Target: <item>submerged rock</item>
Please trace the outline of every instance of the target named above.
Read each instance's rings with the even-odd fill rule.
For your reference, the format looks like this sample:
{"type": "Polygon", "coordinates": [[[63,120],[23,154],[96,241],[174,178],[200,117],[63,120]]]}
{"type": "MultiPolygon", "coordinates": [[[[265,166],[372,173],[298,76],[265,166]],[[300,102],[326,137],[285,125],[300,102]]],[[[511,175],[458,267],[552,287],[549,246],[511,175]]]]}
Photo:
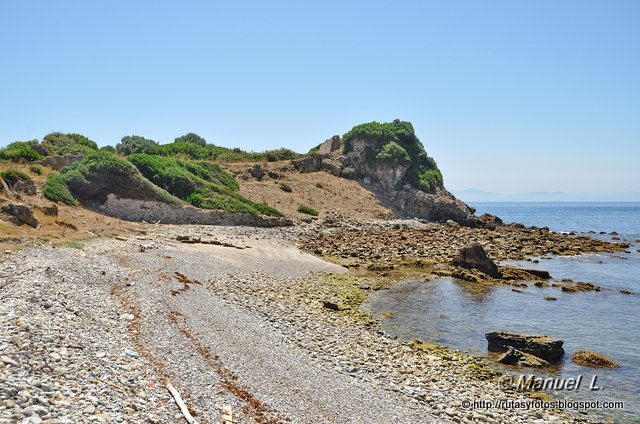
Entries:
{"type": "Polygon", "coordinates": [[[607,368],[618,368],[620,367],[617,363],[610,359],[596,352],[586,349],[582,349],[577,351],[571,356],[571,360],[575,363],[579,365],[594,367],[607,368]]]}
{"type": "Polygon", "coordinates": [[[453,265],[471,269],[476,269],[494,278],[501,278],[502,274],[498,269],[497,265],[490,259],[481,245],[477,244],[473,244],[473,245],[463,248],[460,252],[458,256],[454,257],[453,261],[453,265]]]}
{"type": "Polygon", "coordinates": [[[498,359],[498,362],[509,365],[517,365],[531,367],[541,367],[549,365],[547,361],[531,354],[523,352],[519,350],[512,347],[508,347],[510,348],[498,359]]]}
{"type": "Polygon", "coordinates": [[[488,350],[492,352],[507,352],[510,347],[543,359],[549,362],[554,362],[560,359],[564,354],[563,341],[544,335],[537,335],[521,334],[502,332],[490,332],[485,335],[488,342],[488,350]]]}

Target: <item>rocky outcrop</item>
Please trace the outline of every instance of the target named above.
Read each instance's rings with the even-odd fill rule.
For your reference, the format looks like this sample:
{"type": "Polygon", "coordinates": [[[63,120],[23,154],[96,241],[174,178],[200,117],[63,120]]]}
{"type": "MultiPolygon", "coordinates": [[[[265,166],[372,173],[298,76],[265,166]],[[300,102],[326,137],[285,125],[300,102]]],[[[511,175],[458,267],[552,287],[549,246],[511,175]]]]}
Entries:
{"type": "Polygon", "coordinates": [[[498,359],[498,362],[509,365],[514,365],[530,367],[544,367],[550,364],[546,361],[536,356],[523,352],[512,347],[508,347],[510,348],[498,359]]]}
{"type": "Polygon", "coordinates": [[[243,212],[230,212],[219,210],[207,210],[185,205],[178,205],[156,201],[121,198],[113,194],[109,194],[105,203],[97,209],[107,215],[131,221],[160,222],[166,224],[191,224],[236,226],[240,225],[260,227],[275,227],[292,225],[292,221],[284,218],[272,217],[243,212]]]}
{"type": "Polygon", "coordinates": [[[470,246],[463,248],[457,256],[453,258],[453,265],[459,266],[470,269],[476,269],[494,278],[501,278],[502,274],[498,269],[497,265],[490,259],[481,245],[477,244],[474,244],[470,246]]]}
{"type": "Polygon", "coordinates": [[[327,156],[339,154],[341,147],[340,136],[334,135],[321,144],[318,148],[317,153],[322,156],[327,156]]]}
{"type": "Polygon", "coordinates": [[[543,359],[548,362],[556,362],[564,355],[563,342],[564,341],[543,335],[536,335],[520,334],[501,332],[490,332],[485,335],[488,342],[488,350],[492,352],[505,352],[512,348],[535,356],[543,359]]]}
{"type": "Polygon", "coordinates": [[[603,355],[593,351],[585,349],[582,349],[577,351],[571,356],[571,360],[575,363],[579,365],[592,367],[605,368],[619,368],[620,366],[615,362],[608,358],[603,355]]]}
{"type": "Polygon", "coordinates": [[[2,206],[1,210],[6,214],[12,216],[17,223],[22,224],[26,224],[34,228],[38,227],[39,221],[33,214],[32,209],[24,205],[16,203],[9,203],[9,204],[2,206]]]}
{"type": "Polygon", "coordinates": [[[61,156],[51,156],[35,162],[38,164],[52,168],[54,170],[58,171],[64,167],[68,166],[82,159],[84,157],[81,155],[65,155],[61,156]]]}
{"type": "Polygon", "coordinates": [[[22,193],[31,196],[33,196],[37,194],[36,186],[33,180],[29,179],[27,180],[18,180],[12,184],[11,189],[15,192],[22,193]]]}

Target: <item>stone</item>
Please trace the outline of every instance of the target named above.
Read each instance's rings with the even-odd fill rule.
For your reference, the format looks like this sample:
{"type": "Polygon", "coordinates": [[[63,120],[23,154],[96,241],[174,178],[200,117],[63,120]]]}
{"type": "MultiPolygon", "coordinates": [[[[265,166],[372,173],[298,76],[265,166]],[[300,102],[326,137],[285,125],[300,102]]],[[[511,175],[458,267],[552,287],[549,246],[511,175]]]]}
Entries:
{"type": "Polygon", "coordinates": [[[330,310],[336,311],[340,311],[346,309],[342,304],[332,301],[326,300],[324,301],[323,302],[323,307],[330,310]]]}
{"type": "Polygon", "coordinates": [[[476,269],[494,278],[501,278],[502,274],[498,269],[497,265],[490,259],[481,245],[477,244],[461,249],[459,255],[453,258],[453,265],[459,266],[470,269],[476,269]]]}
{"type": "Polygon", "coordinates": [[[580,349],[571,356],[571,360],[575,363],[579,365],[592,367],[605,368],[620,368],[619,364],[608,358],[603,355],[593,351],[585,349],[580,349]]]}
{"type": "Polygon", "coordinates": [[[10,203],[4,206],[0,209],[5,213],[14,217],[20,222],[28,225],[34,228],[37,228],[39,224],[39,220],[33,215],[32,209],[24,205],[16,203],[10,203]]]}
{"type": "Polygon", "coordinates": [[[34,181],[29,179],[30,180],[17,180],[10,188],[15,192],[17,192],[32,196],[37,194],[37,189],[34,181]]]}
{"type": "Polygon", "coordinates": [[[40,165],[49,167],[54,170],[58,171],[64,167],[68,166],[82,159],[84,157],[81,155],[63,155],[61,156],[51,156],[41,160],[34,162],[40,165]]]}
{"type": "Polygon", "coordinates": [[[267,173],[264,169],[260,164],[255,164],[249,170],[250,175],[254,178],[258,180],[262,180],[267,173]]]}
{"type": "Polygon", "coordinates": [[[56,204],[50,204],[52,205],[47,205],[43,206],[43,205],[36,206],[37,209],[41,211],[44,215],[49,216],[58,216],[58,208],[56,204]]]}
{"type": "Polygon", "coordinates": [[[541,367],[549,365],[549,363],[543,359],[537,357],[533,355],[523,352],[512,347],[508,347],[510,348],[498,359],[498,362],[509,365],[517,365],[531,367],[541,367]]]}
{"type": "Polygon", "coordinates": [[[339,151],[341,148],[340,135],[334,135],[321,144],[318,149],[318,154],[325,156],[330,155],[335,152],[339,151]]]}
{"type": "Polygon", "coordinates": [[[304,158],[291,161],[295,169],[303,173],[317,172],[321,170],[321,165],[323,157],[317,154],[304,158]]]}
{"type": "Polygon", "coordinates": [[[512,347],[516,349],[543,359],[549,362],[557,362],[564,354],[563,341],[544,335],[519,334],[495,331],[488,333],[485,336],[488,342],[488,350],[492,352],[506,352],[512,347]]]}

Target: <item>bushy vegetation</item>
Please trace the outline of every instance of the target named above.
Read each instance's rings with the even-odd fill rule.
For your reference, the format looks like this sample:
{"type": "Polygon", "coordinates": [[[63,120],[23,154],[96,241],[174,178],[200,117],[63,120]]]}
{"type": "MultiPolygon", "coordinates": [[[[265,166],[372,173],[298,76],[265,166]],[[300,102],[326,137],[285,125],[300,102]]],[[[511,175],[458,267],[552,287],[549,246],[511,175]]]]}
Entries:
{"type": "Polygon", "coordinates": [[[143,138],[145,137],[134,135],[126,136],[122,138],[120,143],[117,144],[115,148],[117,152],[122,155],[129,155],[137,153],[155,154],[157,149],[158,145],[154,140],[143,138]]]}
{"type": "Polygon", "coordinates": [[[41,146],[45,151],[47,156],[58,155],[82,155],[94,153],[98,150],[98,146],[94,141],[83,135],[75,133],[67,133],[56,132],[48,134],[44,137],[41,146]]]}
{"type": "Polygon", "coordinates": [[[106,145],[102,147],[99,150],[104,152],[117,153],[117,152],[116,148],[110,145],[106,145]]]}
{"type": "Polygon", "coordinates": [[[410,122],[396,120],[389,123],[372,122],[356,126],[343,136],[344,152],[348,153],[353,149],[353,140],[362,140],[369,143],[366,154],[370,160],[389,161],[397,160],[411,164],[405,175],[407,182],[426,191],[432,191],[443,185],[442,176],[435,161],[427,155],[423,145],[415,134],[415,130],[410,122]]]}
{"type": "Polygon", "coordinates": [[[86,156],[81,160],[61,170],[60,174],[50,173],[45,186],[50,185],[49,196],[45,190],[45,195],[52,200],[68,201],[70,196],[78,199],[87,204],[96,203],[101,204],[105,202],[108,194],[112,193],[123,197],[144,200],[157,200],[172,203],[180,203],[179,200],[164,190],[152,184],[140,174],[136,167],[126,160],[107,152],[97,152],[86,156]],[[64,191],[63,186],[67,188],[68,194],[64,191]]]}
{"type": "Polygon", "coordinates": [[[234,178],[223,170],[220,166],[214,163],[205,161],[192,161],[154,155],[136,154],[128,157],[129,161],[150,181],[181,199],[185,200],[195,206],[206,209],[220,209],[233,212],[246,212],[276,216],[282,216],[277,210],[267,205],[253,202],[241,196],[238,192],[238,185],[234,178]]]}
{"type": "Polygon", "coordinates": [[[0,159],[6,160],[17,161],[21,160],[32,161],[43,159],[43,155],[33,148],[39,144],[38,140],[31,140],[29,141],[18,141],[11,143],[4,148],[0,149],[0,159]]]}
{"type": "Polygon", "coordinates": [[[32,165],[28,167],[32,173],[38,175],[42,175],[43,173],[43,167],[39,165],[32,165]]]}
{"type": "Polygon", "coordinates": [[[43,195],[50,200],[57,202],[63,202],[72,205],[76,204],[76,200],[68,188],[64,179],[60,173],[56,172],[51,172],[48,176],[43,187],[43,195]]]}
{"type": "Polygon", "coordinates": [[[206,146],[207,144],[206,140],[198,135],[194,133],[189,133],[182,136],[178,137],[174,139],[174,143],[194,143],[202,146],[206,146]]]}
{"type": "Polygon", "coordinates": [[[303,204],[300,204],[298,208],[297,209],[298,212],[309,215],[314,216],[318,216],[318,211],[311,207],[303,204]]]}
{"type": "Polygon", "coordinates": [[[407,163],[412,162],[406,150],[401,146],[394,141],[392,141],[382,146],[378,153],[377,152],[376,159],[379,161],[407,163]]]}
{"type": "Polygon", "coordinates": [[[17,170],[10,169],[0,173],[0,176],[10,187],[18,181],[26,181],[32,179],[28,175],[21,171],[17,170]]]}

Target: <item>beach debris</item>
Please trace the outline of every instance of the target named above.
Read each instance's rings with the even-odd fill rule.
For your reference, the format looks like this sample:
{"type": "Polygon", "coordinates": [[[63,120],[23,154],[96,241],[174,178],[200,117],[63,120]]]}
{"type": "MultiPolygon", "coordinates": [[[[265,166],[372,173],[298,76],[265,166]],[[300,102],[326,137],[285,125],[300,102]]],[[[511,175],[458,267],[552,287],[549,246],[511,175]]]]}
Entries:
{"type": "Polygon", "coordinates": [[[182,399],[179,393],[172,384],[168,383],[166,386],[179,408],[184,417],[189,424],[197,424],[197,422],[182,399]]]}

